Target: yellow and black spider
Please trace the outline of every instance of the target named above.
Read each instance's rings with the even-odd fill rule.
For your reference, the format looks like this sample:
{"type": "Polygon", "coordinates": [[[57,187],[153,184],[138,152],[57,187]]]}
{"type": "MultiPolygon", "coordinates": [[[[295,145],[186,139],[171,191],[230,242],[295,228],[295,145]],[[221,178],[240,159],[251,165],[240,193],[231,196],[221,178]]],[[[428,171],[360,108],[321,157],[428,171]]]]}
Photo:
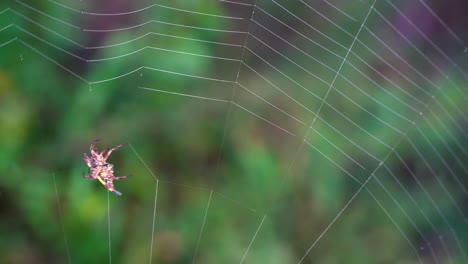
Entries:
{"type": "Polygon", "coordinates": [[[113,165],[106,162],[107,159],[113,151],[115,151],[126,144],[121,144],[108,150],[106,149],[99,153],[95,147],[95,143],[99,140],[95,140],[91,143],[90,148],[91,158],[84,154],[84,159],[90,171],[89,175],[84,176],[84,178],[95,180],[96,179],[100,181],[108,190],[118,195],[123,195],[114,188],[113,181],[127,178],[127,176],[123,176],[115,177],[114,174],[113,165]]]}

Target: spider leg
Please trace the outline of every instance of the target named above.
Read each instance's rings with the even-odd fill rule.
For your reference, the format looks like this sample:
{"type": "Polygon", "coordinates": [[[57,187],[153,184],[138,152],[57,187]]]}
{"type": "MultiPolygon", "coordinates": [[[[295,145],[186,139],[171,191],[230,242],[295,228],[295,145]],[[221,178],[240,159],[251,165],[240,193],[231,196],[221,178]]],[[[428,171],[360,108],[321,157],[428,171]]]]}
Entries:
{"type": "Polygon", "coordinates": [[[86,153],[84,153],[84,159],[88,167],[91,168],[91,158],[88,157],[86,153]]]}
{"type": "Polygon", "coordinates": [[[120,196],[123,194],[118,191],[114,189],[112,192],[117,195],[120,196]]]}
{"type": "Polygon", "coordinates": [[[131,175],[124,175],[126,176],[122,176],[114,177],[113,180],[118,180],[125,179],[130,176],[133,176],[131,175]]]}
{"type": "Polygon", "coordinates": [[[94,179],[92,180],[96,179],[94,178],[90,175],[82,175],[83,178],[90,179],[94,179]]]}
{"type": "Polygon", "coordinates": [[[95,143],[101,140],[102,139],[96,139],[94,140],[93,140],[90,146],[90,151],[92,155],[97,153],[97,150],[95,146],[95,143]]]}
{"type": "Polygon", "coordinates": [[[114,188],[112,181],[108,181],[107,183],[106,181],[105,187],[110,191],[116,194],[116,195],[120,195],[119,196],[123,194],[121,193],[114,188]]]}
{"type": "Polygon", "coordinates": [[[104,157],[105,160],[109,157],[112,152],[126,145],[126,142],[125,144],[121,144],[117,146],[112,148],[109,150],[108,151],[104,157]]]}
{"type": "Polygon", "coordinates": [[[104,155],[109,151],[109,148],[106,148],[104,149],[98,154],[104,157],[104,162],[106,159],[104,155]]]}

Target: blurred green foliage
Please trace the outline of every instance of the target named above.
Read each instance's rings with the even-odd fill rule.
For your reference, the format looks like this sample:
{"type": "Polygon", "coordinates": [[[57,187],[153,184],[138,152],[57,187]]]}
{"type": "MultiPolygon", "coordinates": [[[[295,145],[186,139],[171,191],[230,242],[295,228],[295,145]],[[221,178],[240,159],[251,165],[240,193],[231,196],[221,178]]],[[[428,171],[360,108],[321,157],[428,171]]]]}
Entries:
{"type": "MultiPolygon", "coordinates": [[[[433,257],[426,248],[412,248],[424,244],[421,234],[427,236],[440,263],[463,263],[463,258],[453,241],[454,233],[461,248],[468,248],[468,229],[464,219],[452,204],[452,199],[466,211],[461,185],[451,179],[443,161],[450,160],[450,146],[463,144],[454,149],[462,164],[466,163],[466,135],[460,135],[456,125],[466,127],[464,105],[466,100],[451,83],[464,83],[455,73],[447,72],[450,81],[440,80],[434,94],[439,100],[433,105],[427,95],[416,90],[399,91],[387,80],[377,81],[382,89],[351,68],[345,66],[341,74],[382,104],[377,104],[339,78],[335,83],[353,102],[334,90],[329,93],[307,75],[270,54],[269,60],[284,72],[323,96],[328,96],[318,119],[304,109],[296,110],[294,103],[237,62],[223,64],[205,56],[215,56],[239,59],[243,51],[209,42],[245,42],[237,35],[227,37],[220,31],[168,26],[154,20],[202,28],[244,30],[249,26],[250,12],[238,11],[246,20],[237,24],[228,19],[185,12],[156,6],[130,16],[97,16],[81,14],[50,1],[35,2],[2,1],[0,8],[0,46],[0,263],[70,263],[98,263],[106,263],[111,255],[113,263],[145,263],[152,256],[153,263],[219,263],[223,261],[251,263],[296,263],[324,230],[328,232],[310,253],[304,263],[418,263],[418,257],[429,262],[433,257]],[[82,158],[91,141],[98,138],[100,149],[126,142],[131,144],[113,153],[110,159],[118,175],[134,174],[131,178],[115,183],[123,197],[110,196],[99,183],[82,179],[87,170],[82,158]],[[419,176],[425,189],[407,183],[399,176],[405,188],[375,162],[367,158],[339,132],[385,161],[385,166],[399,171],[402,166],[398,157],[369,136],[342,120],[331,107],[355,120],[371,134],[392,147],[409,163],[414,159],[412,170],[419,176]],[[230,83],[189,77],[196,76],[233,80],[241,68],[239,82],[247,83],[279,106],[303,116],[315,125],[308,138],[318,152],[300,140],[305,137],[307,128],[283,121],[275,110],[261,104],[255,96],[230,83]],[[390,95],[388,90],[402,99],[407,92],[423,100],[430,114],[419,121],[417,128],[426,132],[427,140],[418,135],[417,130],[387,111],[387,107],[413,119],[420,118],[390,95]],[[276,120],[298,135],[299,139],[286,136],[281,130],[230,104],[146,90],[142,87],[238,102],[263,118],[276,120]],[[428,161],[422,161],[407,142],[381,122],[379,118],[402,130],[428,161]],[[84,30],[123,27],[154,21],[134,29],[103,33],[84,30]],[[372,174],[376,177],[363,189],[335,164],[343,166],[362,183],[372,174]],[[451,257],[446,257],[436,235],[446,235],[451,257]],[[341,151],[365,164],[368,170],[360,171],[341,151]],[[440,178],[430,177],[424,162],[430,163],[440,178]],[[364,116],[356,104],[369,110],[376,117],[364,116]],[[340,212],[358,190],[358,195],[341,216],[340,212]],[[435,149],[444,158],[423,155],[435,149]],[[439,178],[453,198],[440,189],[439,178]],[[419,213],[407,192],[420,205],[419,213]],[[461,124],[443,125],[452,122],[452,117],[461,124]]],[[[160,1],[156,3],[205,13],[235,16],[236,12],[219,1],[160,1]]],[[[340,60],[285,34],[286,38],[334,69],[339,68],[340,60]]],[[[59,1],[65,6],[104,14],[106,5],[93,1],[59,1]]],[[[260,6],[297,28],[301,25],[283,9],[267,2],[260,6]]],[[[334,27],[325,24],[318,27],[348,48],[353,40],[334,27]]],[[[342,8],[362,22],[369,5],[343,4],[342,8]]],[[[335,16],[334,21],[348,31],[356,33],[361,23],[346,23],[347,18],[335,16]]],[[[304,55],[296,50],[277,46],[292,60],[305,64],[304,55]]],[[[282,1],[288,9],[304,18],[310,14],[301,5],[282,1]]],[[[288,81],[276,71],[264,70],[263,74],[278,84],[288,81]]],[[[317,65],[317,75],[331,81],[335,75],[317,65]]],[[[312,109],[317,110],[322,102],[300,97],[312,109]]],[[[466,185],[466,173],[459,165],[452,168],[466,185]]],[[[144,7],[134,3],[121,5],[120,12],[144,7]]],[[[368,33],[361,40],[373,48],[379,47],[368,33]]],[[[263,70],[258,59],[245,55],[243,59],[263,70]]],[[[375,55],[363,53],[364,62],[375,63],[375,55]]],[[[379,31],[375,16],[366,24],[379,31]]],[[[250,37],[247,43],[256,51],[262,51],[250,37]]],[[[353,55],[348,61],[362,65],[353,55]]],[[[330,44],[328,48],[339,51],[339,47],[330,44]]],[[[311,28],[300,28],[310,34],[311,28]]]]}

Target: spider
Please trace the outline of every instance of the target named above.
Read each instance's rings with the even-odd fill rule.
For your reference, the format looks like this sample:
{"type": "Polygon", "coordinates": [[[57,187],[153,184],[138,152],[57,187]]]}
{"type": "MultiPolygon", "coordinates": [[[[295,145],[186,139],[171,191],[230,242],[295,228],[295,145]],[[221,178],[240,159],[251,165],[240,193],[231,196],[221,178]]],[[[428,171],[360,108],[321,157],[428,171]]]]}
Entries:
{"type": "Polygon", "coordinates": [[[90,172],[89,175],[84,176],[84,178],[93,180],[97,179],[111,192],[119,196],[123,194],[114,189],[113,180],[119,180],[127,178],[127,176],[123,176],[115,177],[114,174],[113,165],[106,162],[107,158],[109,157],[112,152],[120,148],[126,144],[121,144],[108,150],[106,149],[99,153],[96,148],[95,143],[99,140],[95,140],[91,143],[90,148],[91,158],[84,154],[84,160],[89,168],[90,172]]]}

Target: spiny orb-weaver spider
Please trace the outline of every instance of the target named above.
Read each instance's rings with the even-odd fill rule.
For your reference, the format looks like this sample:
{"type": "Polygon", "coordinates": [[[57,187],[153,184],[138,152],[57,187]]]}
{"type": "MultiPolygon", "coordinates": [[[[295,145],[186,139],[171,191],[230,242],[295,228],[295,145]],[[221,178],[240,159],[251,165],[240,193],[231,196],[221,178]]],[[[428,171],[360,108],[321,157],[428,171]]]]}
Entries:
{"type": "Polygon", "coordinates": [[[114,189],[113,181],[127,178],[127,176],[123,176],[115,177],[114,174],[113,165],[106,162],[107,159],[113,151],[115,151],[126,144],[121,144],[108,150],[109,149],[105,149],[99,153],[96,148],[95,143],[99,140],[95,140],[91,143],[90,148],[91,158],[84,154],[84,159],[90,171],[89,175],[84,176],[84,178],[95,180],[96,179],[100,181],[107,189],[117,195],[121,195],[121,193],[114,189]]]}

